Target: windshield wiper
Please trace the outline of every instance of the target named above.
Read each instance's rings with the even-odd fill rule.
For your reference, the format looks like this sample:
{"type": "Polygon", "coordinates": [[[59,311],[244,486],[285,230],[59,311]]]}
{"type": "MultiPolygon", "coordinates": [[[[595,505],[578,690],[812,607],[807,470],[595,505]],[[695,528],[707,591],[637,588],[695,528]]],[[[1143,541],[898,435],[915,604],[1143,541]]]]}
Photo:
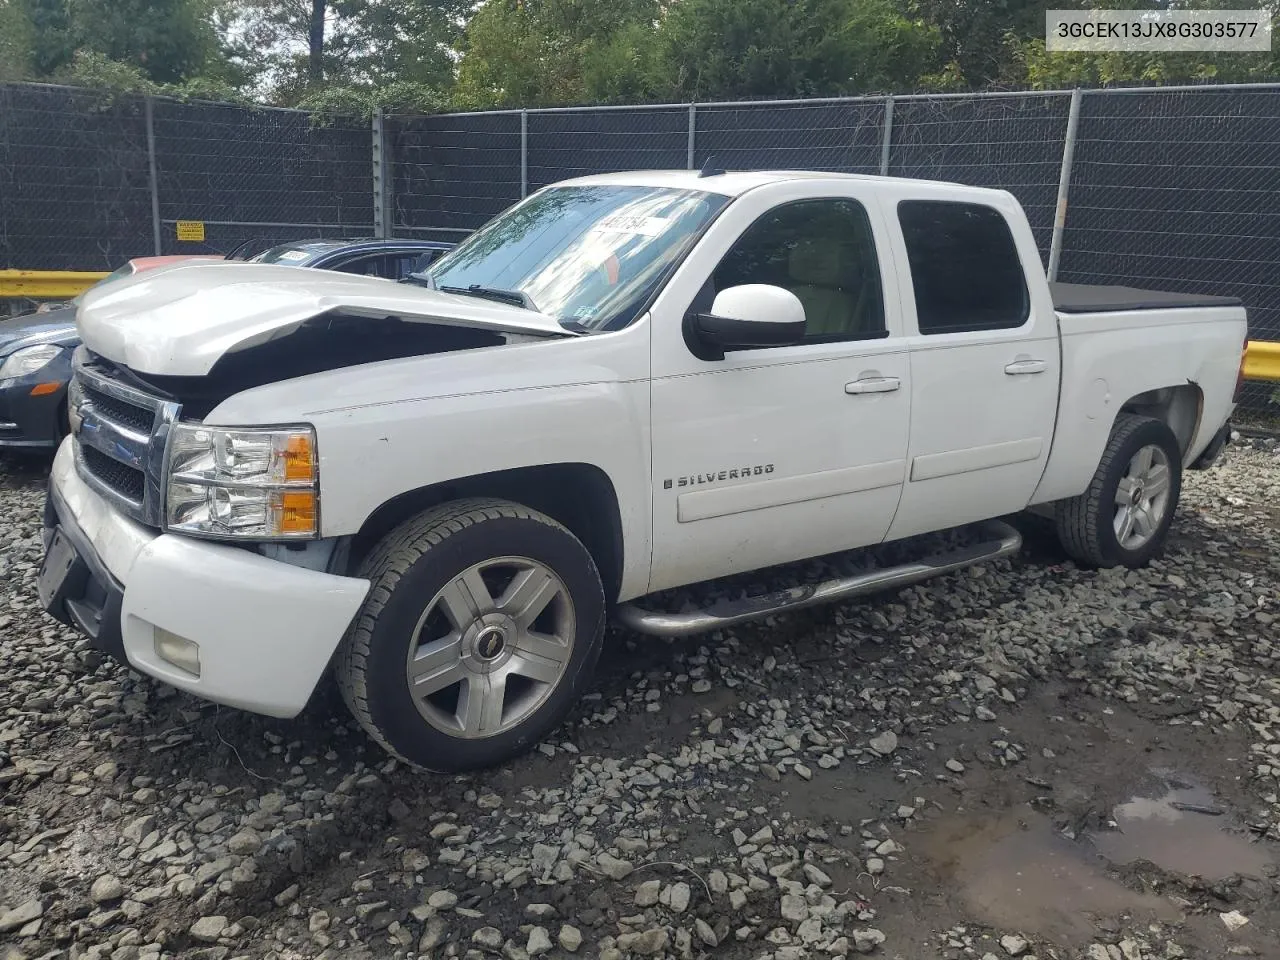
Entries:
{"type": "Polygon", "coordinates": [[[529,295],[519,290],[488,287],[477,284],[473,284],[467,287],[445,286],[437,288],[443,292],[471,296],[511,304],[531,311],[540,312],[529,295]]]}

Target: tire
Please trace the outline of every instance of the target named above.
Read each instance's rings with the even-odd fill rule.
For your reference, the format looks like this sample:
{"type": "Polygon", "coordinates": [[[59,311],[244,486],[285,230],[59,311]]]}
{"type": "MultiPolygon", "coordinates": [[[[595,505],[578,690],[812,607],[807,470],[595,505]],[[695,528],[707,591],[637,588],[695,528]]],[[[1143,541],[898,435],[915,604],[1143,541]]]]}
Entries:
{"type": "Polygon", "coordinates": [[[1070,558],[1093,567],[1142,567],[1162,552],[1177,507],[1181,483],[1181,450],[1174,434],[1163,421],[1132,414],[1119,415],[1088,490],[1079,496],[1057,503],[1055,524],[1059,541],[1070,558]]]}
{"type": "Polygon", "coordinates": [[[528,750],[563,719],[589,682],[601,650],[606,604],[601,579],[591,555],[576,537],[551,518],[509,501],[470,499],[440,505],[414,517],[387,535],[361,563],[358,575],[371,580],[370,592],[339,648],[334,669],[343,699],[367,734],[388,751],[412,765],[438,772],[457,772],[497,765],[528,750]]]}

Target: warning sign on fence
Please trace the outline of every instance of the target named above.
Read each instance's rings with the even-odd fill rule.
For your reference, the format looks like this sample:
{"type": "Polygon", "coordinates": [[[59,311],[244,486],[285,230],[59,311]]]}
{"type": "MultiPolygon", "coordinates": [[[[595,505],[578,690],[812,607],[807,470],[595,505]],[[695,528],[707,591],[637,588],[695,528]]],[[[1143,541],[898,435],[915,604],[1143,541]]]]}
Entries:
{"type": "Polygon", "coordinates": [[[204,221],[179,220],[176,223],[176,233],[178,241],[205,242],[205,226],[204,221]]]}

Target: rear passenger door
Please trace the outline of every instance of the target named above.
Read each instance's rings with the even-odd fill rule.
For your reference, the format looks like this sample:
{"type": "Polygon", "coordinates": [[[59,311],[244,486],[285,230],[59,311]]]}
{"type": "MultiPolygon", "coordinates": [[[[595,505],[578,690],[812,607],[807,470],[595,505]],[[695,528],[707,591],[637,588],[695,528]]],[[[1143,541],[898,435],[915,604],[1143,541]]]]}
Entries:
{"type": "Polygon", "coordinates": [[[1042,269],[1030,230],[1011,231],[1010,218],[1021,216],[1011,199],[1003,210],[990,203],[919,198],[900,200],[896,208],[898,261],[910,268],[902,280],[911,372],[911,421],[907,479],[889,540],[1018,511],[1026,506],[1040,480],[1050,449],[1057,406],[1060,360],[1056,318],[1044,284],[1028,286],[1025,271],[1042,269]]]}

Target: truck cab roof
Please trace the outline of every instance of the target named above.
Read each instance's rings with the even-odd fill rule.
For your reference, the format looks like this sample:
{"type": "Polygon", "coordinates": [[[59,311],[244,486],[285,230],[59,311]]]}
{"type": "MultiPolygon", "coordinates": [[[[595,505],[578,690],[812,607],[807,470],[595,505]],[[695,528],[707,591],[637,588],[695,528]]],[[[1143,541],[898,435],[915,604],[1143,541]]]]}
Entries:
{"type": "Polygon", "coordinates": [[[862,182],[882,182],[886,185],[934,190],[952,190],[959,187],[969,192],[1008,196],[1006,191],[928,180],[849,173],[793,170],[747,171],[730,171],[703,176],[698,170],[645,170],[593,175],[557,182],[554,187],[609,185],[646,186],[696,190],[734,197],[763,186],[795,180],[848,180],[862,182]]]}

